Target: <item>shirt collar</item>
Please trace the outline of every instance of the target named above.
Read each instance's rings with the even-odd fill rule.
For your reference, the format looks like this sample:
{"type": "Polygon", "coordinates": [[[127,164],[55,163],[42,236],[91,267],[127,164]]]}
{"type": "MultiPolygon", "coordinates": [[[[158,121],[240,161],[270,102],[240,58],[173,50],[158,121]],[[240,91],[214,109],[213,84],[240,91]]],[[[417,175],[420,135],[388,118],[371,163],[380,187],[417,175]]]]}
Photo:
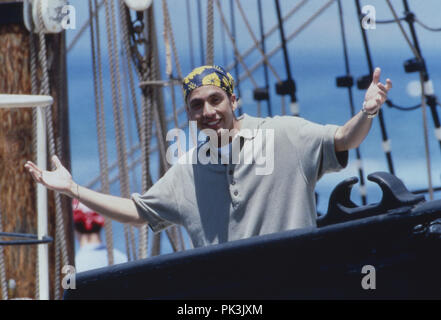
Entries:
{"type": "Polygon", "coordinates": [[[237,135],[246,139],[252,139],[256,136],[257,132],[257,130],[260,126],[265,120],[261,118],[251,116],[247,114],[242,114],[237,120],[241,121],[241,127],[237,135]]]}

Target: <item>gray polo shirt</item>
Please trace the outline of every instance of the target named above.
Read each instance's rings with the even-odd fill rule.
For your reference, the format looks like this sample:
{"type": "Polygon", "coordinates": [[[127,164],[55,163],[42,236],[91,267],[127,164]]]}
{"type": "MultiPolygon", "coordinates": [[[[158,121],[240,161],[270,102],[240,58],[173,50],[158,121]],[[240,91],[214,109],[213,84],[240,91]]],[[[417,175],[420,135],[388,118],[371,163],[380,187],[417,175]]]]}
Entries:
{"type": "MultiPolygon", "coordinates": [[[[204,246],[297,228],[316,226],[316,211],[314,191],[317,180],[325,173],[339,170],[347,165],[348,152],[339,153],[338,159],[334,147],[334,136],[338,126],[316,124],[301,118],[288,116],[278,116],[271,118],[257,118],[244,114],[241,118],[241,128],[233,141],[233,147],[240,151],[238,158],[230,159],[228,164],[199,163],[175,164],[143,195],[135,193],[131,196],[141,216],[145,218],[153,231],[157,232],[173,224],[178,224],[185,227],[195,247],[204,246]]],[[[186,156],[194,161],[200,152],[210,142],[207,142],[189,151],[186,156]]]]}

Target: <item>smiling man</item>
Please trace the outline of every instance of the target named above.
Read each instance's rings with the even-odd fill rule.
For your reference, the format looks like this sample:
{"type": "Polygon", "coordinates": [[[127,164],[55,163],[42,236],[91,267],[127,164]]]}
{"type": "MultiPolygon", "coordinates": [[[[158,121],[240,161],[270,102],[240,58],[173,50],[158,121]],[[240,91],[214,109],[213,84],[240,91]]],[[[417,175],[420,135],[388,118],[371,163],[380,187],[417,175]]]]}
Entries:
{"type": "Polygon", "coordinates": [[[206,148],[210,143],[220,147],[219,152],[228,154],[226,163],[202,163],[198,161],[191,164],[175,164],[144,194],[134,194],[128,199],[102,194],[78,185],[55,156],[53,160],[57,169],[51,172],[43,171],[30,161],[25,165],[36,181],[54,190],[76,198],[95,211],[124,223],[140,224],[148,222],[153,231],[157,232],[173,224],[185,226],[195,247],[204,246],[292,229],[316,226],[316,211],[314,193],[316,182],[326,173],[340,170],[347,165],[348,150],[359,146],[370,130],[372,120],[386,99],[392,84],[388,78],[385,85],[379,82],[381,70],[377,68],[373,75],[373,80],[366,93],[362,110],[343,126],[316,124],[298,117],[286,116],[277,116],[273,118],[257,118],[245,114],[237,119],[234,113],[239,104],[234,93],[234,81],[230,74],[218,66],[202,66],[192,71],[182,82],[189,120],[196,121],[199,129],[208,133],[208,139],[189,151],[194,154],[200,152],[209,153],[212,148],[206,148]],[[272,158],[271,170],[257,171],[263,167],[261,161],[263,154],[272,158]],[[238,158],[237,162],[231,161],[234,156],[238,158]]]}

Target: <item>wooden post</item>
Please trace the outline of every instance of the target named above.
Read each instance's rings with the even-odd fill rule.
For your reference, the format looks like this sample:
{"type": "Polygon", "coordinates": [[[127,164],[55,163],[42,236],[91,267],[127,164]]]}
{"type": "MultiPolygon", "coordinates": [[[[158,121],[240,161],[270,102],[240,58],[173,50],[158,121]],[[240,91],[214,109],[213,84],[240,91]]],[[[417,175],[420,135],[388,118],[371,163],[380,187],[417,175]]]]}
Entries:
{"type": "MultiPolygon", "coordinates": [[[[30,175],[23,166],[27,160],[34,160],[32,109],[0,109],[0,206],[2,214],[3,228],[4,232],[37,233],[36,198],[36,191],[35,184],[30,175]]],[[[23,94],[31,94],[29,32],[23,25],[21,2],[9,3],[4,0],[0,0],[0,93],[23,94]]],[[[49,69],[51,93],[54,99],[53,109],[55,140],[63,163],[70,169],[70,158],[68,128],[67,89],[65,50],[65,37],[64,33],[47,36],[47,47],[49,58],[49,69]]],[[[5,246],[5,262],[7,279],[14,279],[16,283],[16,290],[13,298],[35,297],[37,252],[36,246],[5,246]]],[[[73,265],[74,246],[70,199],[63,197],[62,204],[65,214],[65,225],[68,249],[69,263],[73,265]]],[[[53,193],[49,191],[49,206],[48,219],[49,235],[55,239],[55,209],[53,193]]],[[[54,252],[55,244],[49,244],[50,258],[50,298],[54,296],[54,280],[55,269],[54,252]]]]}

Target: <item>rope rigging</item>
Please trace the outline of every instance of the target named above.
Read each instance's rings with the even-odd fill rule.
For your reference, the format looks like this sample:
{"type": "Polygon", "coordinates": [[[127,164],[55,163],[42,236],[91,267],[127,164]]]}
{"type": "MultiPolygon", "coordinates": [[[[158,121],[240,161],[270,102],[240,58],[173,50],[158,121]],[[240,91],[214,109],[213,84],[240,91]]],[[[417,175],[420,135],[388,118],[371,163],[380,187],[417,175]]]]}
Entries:
{"type": "Polygon", "coordinates": [[[187,31],[189,47],[189,53],[191,69],[195,68],[194,56],[193,37],[193,33],[192,22],[190,6],[190,0],[186,0],[186,4],[187,22],[187,27],[188,27],[187,31]]]}
{"type": "MultiPolygon", "coordinates": [[[[153,120],[155,121],[157,141],[159,147],[160,161],[160,176],[162,176],[168,169],[170,167],[166,159],[166,152],[165,131],[166,125],[165,120],[159,110],[164,110],[161,93],[155,86],[153,89],[152,103],[153,109],[153,120]]],[[[160,77],[159,62],[156,34],[152,6],[148,12],[148,37],[150,45],[149,55],[150,75],[152,79],[157,79],[160,77]]],[[[178,251],[179,246],[175,234],[175,226],[164,230],[171,244],[173,251],[178,251]]],[[[155,237],[156,241],[159,241],[159,237],[155,237]]]]}
{"type": "MultiPolygon", "coordinates": [[[[137,19],[132,25],[130,17],[130,13],[128,9],[122,1],[120,1],[120,12],[123,36],[122,34],[124,49],[128,58],[131,52],[132,61],[136,67],[137,78],[141,81],[147,79],[147,61],[141,54],[138,49],[138,45],[147,45],[143,35],[144,24],[142,13],[137,13],[137,19]],[[129,35],[133,41],[133,45],[130,44],[129,35]]],[[[141,110],[139,116],[137,110],[137,105],[133,99],[132,100],[137,123],[139,143],[138,148],[141,152],[140,160],[141,164],[141,192],[145,192],[153,184],[150,174],[150,146],[152,130],[152,121],[151,110],[152,106],[146,95],[150,88],[142,88],[141,103],[141,110]]],[[[146,224],[139,228],[139,255],[140,259],[146,258],[148,249],[148,225],[146,224]]],[[[131,61],[127,59],[128,68],[131,70],[131,61]]],[[[134,96],[134,86],[131,91],[134,96]]]]}
{"type": "MultiPolygon", "coordinates": [[[[400,22],[394,9],[389,0],[386,1],[394,17],[397,21],[399,28],[418,61],[422,61],[421,68],[418,69],[420,75],[421,93],[421,103],[423,123],[423,129],[425,149],[427,171],[428,177],[428,184],[429,196],[432,201],[433,199],[433,189],[431,169],[430,154],[428,138],[428,130],[426,112],[426,85],[429,81],[429,77],[424,61],[422,57],[421,52],[419,45],[418,40],[414,27],[412,19],[405,19],[409,24],[409,26],[413,40],[413,46],[410,41],[400,22]]],[[[410,12],[407,0],[403,0],[403,4],[406,12],[406,16],[413,15],[410,12]]],[[[432,112],[435,122],[435,126],[437,119],[439,127],[439,122],[436,111],[435,109],[435,116],[432,112]]],[[[433,106],[432,111],[436,106],[436,102],[433,106]]],[[[433,92],[427,92],[432,95],[433,95],[433,92]]],[[[435,99],[432,100],[436,101],[435,99]]]]}
{"type": "MultiPolygon", "coordinates": [[[[362,35],[363,43],[368,64],[369,74],[358,79],[357,84],[358,89],[364,90],[368,88],[371,81],[374,70],[371,53],[370,52],[369,43],[367,38],[366,31],[362,26],[361,21],[359,21],[359,25],[362,35]]],[[[380,124],[381,134],[383,143],[382,144],[386,157],[389,171],[391,174],[395,174],[391,151],[390,142],[387,134],[386,127],[383,114],[383,111],[380,107],[378,117],[380,124]]],[[[361,12],[360,4],[359,0],[355,0],[357,14],[360,18],[361,12]]]]}
{"type": "MultiPolygon", "coordinates": [[[[112,104],[115,132],[118,165],[118,169],[120,173],[120,192],[122,197],[129,198],[130,195],[129,178],[127,170],[127,161],[125,131],[122,110],[122,100],[121,91],[120,72],[119,57],[117,54],[116,27],[114,1],[106,1],[105,8],[106,26],[110,73],[111,81],[112,104]]],[[[136,259],[136,248],[130,245],[134,243],[133,227],[124,225],[124,233],[126,244],[126,251],[129,261],[136,259]]]]}
{"type": "Polygon", "coordinates": [[[197,3],[198,22],[199,32],[199,39],[200,53],[200,57],[201,65],[204,65],[205,59],[204,50],[203,35],[202,16],[201,0],[198,0],[197,3]]]}
{"type": "MultiPolygon", "coordinates": [[[[243,68],[248,75],[252,84],[254,88],[258,87],[257,83],[252,75],[243,59],[240,54],[235,40],[235,33],[234,35],[235,27],[234,8],[233,1],[230,1],[230,6],[231,22],[232,30],[230,31],[224,14],[219,0],[216,0],[216,6],[218,7],[218,11],[223,25],[223,28],[228,36],[233,47],[233,53],[236,60],[237,58],[243,68]]],[[[239,98],[238,104],[239,114],[243,114],[241,108],[242,108],[240,98],[241,100],[240,86],[240,82],[237,80],[236,85],[239,98]]],[[[236,67],[236,73],[238,73],[238,65],[236,67]]]]}
{"type": "MultiPolygon", "coordinates": [[[[341,0],[337,0],[339,17],[340,25],[340,30],[342,38],[346,76],[337,78],[337,86],[343,87],[347,87],[348,91],[349,102],[351,114],[351,118],[355,116],[355,110],[353,98],[353,93],[352,89],[353,83],[353,79],[350,72],[349,58],[348,54],[347,43],[344,24],[343,11],[341,0]],[[339,85],[339,82],[344,82],[344,85],[339,85]]],[[[360,184],[360,192],[363,206],[367,204],[367,198],[365,185],[364,174],[362,163],[360,148],[358,146],[355,150],[356,154],[360,184]]]]}
{"type": "MultiPolygon", "coordinates": [[[[415,68],[415,71],[419,71],[420,75],[422,78],[421,84],[422,94],[422,100],[423,98],[422,106],[424,110],[425,102],[429,105],[431,112],[435,128],[435,133],[438,139],[441,151],[441,136],[437,135],[436,132],[441,130],[441,126],[439,116],[436,108],[437,104],[437,99],[434,93],[432,82],[431,82],[427,68],[424,58],[423,58],[418,39],[414,25],[414,14],[410,11],[409,6],[407,0],[403,0],[403,4],[405,9],[405,13],[407,18],[406,21],[408,23],[412,38],[413,42],[413,47],[410,41],[407,37],[399,21],[397,23],[401,30],[414,54],[417,61],[422,63],[417,63],[418,68],[415,68]]],[[[394,15],[396,14],[392,6],[388,3],[394,15]]],[[[410,72],[414,70],[406,70],[406,72],[410,72]]],[[[410,63],[409,59],[406,63],[410,63]]],[[[422,111],[425,115],[425,110],[422,111]]]]}
{"type": "MultiPolygon", "coordinates": [[[[299,27],[289,35],[286,39],[287,43],[292,40],[297,36],[311,23],[327,9],[336,0],[330,0],[322,6],[309,18],[299,27]]],[[[252,73],[259,67],[267,60],[273,56],[282,48],[282,44],[277,46],[267,54],[265,59],[261,60],[254,64],[249,70],[252,73]]],[[[239,80],[241,81],[245,80],[248,76],[248,74],[241,74],[239,80]]],[[[273,32],[278,29],[276,24],[275,30],[272,29],[266,34],[265,39],[268,34],[273,32]]],[[[253,46],[252,45],[250,53],[257,47],[253,46]]],[[[247,56],[247,52],[241,57],[244,58],[247,56]]],[[[298,9],[298,8],[303,2],[294,8],[294,9],[298,9]]],[[[296,12],[293,9],[292,12],[296,12]]],[[[282,21],[286,21],[283,18],[282,21]]]]}
{"type": "MultiPolygon", "coordinates": [[[[264,34],[264,23],[263,19],[262,4],[261,0],[258,0],[258,7],[259,23],[259,27],[261,39],[261,48],[263,56],[266,57],[265,35],[264,34]]],[[[272,117],[272,109],[270,96],[269,91],[270,85],[269,87],[269,82],[268,67],[269,63],[268,59],[264,65],[264,66],[263,70],[265,82],[265,87],[267,94],[265,98],[267,102],[267,108],[268,116],[272,117]]]]}
{"type": "MultiPolygon", "coordinates": [[[[302,1],[293,7],[283,18],[283,22],[285,22],[293,16],[308,0],[302,0],[302,1]]],[[[260,45],[260,41],[257,46],[253,45],[245,51],[242,57],[244,59],[250,55],[255,49],[259,48],[261,44],[260,45]]],[[[278,23],[276,23],[264,36],[265,39],[272,35],[274,32],[278,30],[278,23]]],[[[228,71],[232,70],[237,63],[236,61],[232,61],[234,62],[227,66],[226,70],[228,71]]],[[[333,1],[335,0],[330,0],[333,1]]]]}
{"type": "MultiPolygon", "coordinates": [[[[106,131],[104,117],[103,81],[102,73],[101,52],[99,25],[99,15],[93,15],[93,7],[92,0],[89,0],[90,31],[90,35],[92,55],[93,80],[94,86],[96,123],[98,142],[101,185],[101,191],[109,195],[110,191],[109,182],[108,157],[106,139],[106,131]]],[[[108,262],[109,265],[113,265],[114,261],[113,252],[113,241],[112,222],[107,218],[105,218],[105,234],[108,262]]],[[[94,5],[97,6],[97,0],[94,0],[94,5]]]]}
{"type": "MultiPolygon", "coordinates": [[[[135,69],[141,80],[143,76],[148,74],[147,63],[146,59],[141,55],[136,47],[137,44],[146,44],[146,40],[142,36],[140,31],[145,27],[142,21],[142,15],[138,14],[137,16],[137,20],[133,22],[134,26],[132,24],[128,24],[128,32],[133,44],[129,46],[132,53],[132,59],[137,67],[135,69]],[[138,22],[139,26],[135,26],[138,22]]],[[[308,25],[330,6],[334,0],[330,0],[321,7],[301,26],[288,37],[290,41],[303,30],[308,25]]],[[[147,80],[139,82],[139,85],[146,90],[151,90],[148,88],[152,85],[168,85],[170,81],[147,80]]],[[[302,1],[293,8],[283,19],[284,21],[290,17],[303,5],[305,1],[302,1]]],[[[222,24],[225,30],[229,30],[224,17],[222,21],[223,16],[220,2],[216,1],[216,5],[218,6],[222,24]]],[[[251,72],[255,70],[257,66],[253,66],[253,70],[248,69],[246,65],[242,64],[245,70],[245,76],[242,76],[242,80],[250,76],[252,77],[251,72]]],[[[266,61],[280,49],[280,46],[264,57],[260,63],[264,63],[266,61]]],[[[99,176],[90,181],[87,185],[89,187],[93,187],[99,180],[99,176]]],[[[277,30],[277,25],[265,34],[265,38],[267,37],[277,30]]],[[[240,55],[236,46],[236,55],[239,59],[238,61],[243,63],[243,56],[240,55]]],[[[185,105],[176,110],[178,115],[185,112],[185,105]]],[[[129,151],[129,155],[139,149],[140,145],[135,145],[134,148],[129,151]]],[[[112,171],[117,167],[117,163],[115,162],[110,165],[109,170],[112,171]]],[[[282,113],[284,109],[284,96],[282,96],[282,113]]],[[[167,122],[173,120],[173,115],[168,117],[167,122]]],[[[150,97],[151,93],[141,95],[143,96],[150,97]]],[[[117,178],[111,179],[111,183],[117,181],[117,178]]],[[[178,127],[185,128],[185,124],[178,127]]],[[[257,88],[257,85],[254,80],[254,84],[257,88]]],[[[276,78],[279,76],[275,73],[276,78]]]]}
{"type": "Polygon", "coordinates": [[[398,109],[396,110],[405,111],[412,111],[421,108],[421,104],[418,104],[414,106],[406,107],[400,106],[395,104],[389,99],[388,98],[385,102],[388,107],[398,109]]]}
{"type": "MultiPolygon", "coordinates": [[[[37,72],[37,45],[36,41],[37,41],[35,34],[34,25],[32,22],[30,33],[30,62],[31,84],[31,92],[33,95],[38,94],[39,90],[37,72]]],[[[33,125],[32,147],[33,149],[33,161],[37,164],[37,154],[38,148],[37,139],[38,131],[37,133],[38,119],[38,110],[34,107],[32,111],[33,125]]],[[[36,268],[36,274],[35,295],[36,299],[39,299],[40,292],[39,273],[39,260],[37,257],[35,266],[36,268]]],[[[32,8],[33,7],[29,6],[29,14],[33,13],[32,12],[32,8]]]]}
{"type": "MultiPolygon", "coordinates": [[[[83,34],[87,29],[92,20],[92,17],[89,17],[89,18],[79,29],[75,36],[72,40],[67,46],[66,51],[67,52],[71,51],[83,34]]],[[[99,16],[99,11],[104,3],[105,3],[105,0],[102,0],[99,4],[95,5],[95,9],[96,8],[93,12],[93,15],[94,19],[98,14],[99,16]]]]}
{"type": "MultiPolygon", "coordinates": [[[[8,300],[8,289],[6,273],[6,267],[5,263],[3,246],[0,245],[0,285],[2,297],[3,300],[8,300]]],[[[2,214],[1,207],[1,203],[0,205],[0,235],[3,231],[2,214]]]]}
{"type": "Polygon", "coordinates": [[[207,39],[206,43],[207,47],[207,51],[206,64],[209,65],[213,65],[214,61],[214,19],[213,4],[213,0],[208,0],[207,5],[207,39]]]}
{"type": "Polygon", "coordinates": [[[259,41],[254,34],[254,33],[239,0],[236,3],[238,7],[240,13],[244,21],[248,31],[260,53],[265,60],[264,68],[265,83],[265,87],[261,88],[255,88],[253,94],[254,92],[254,98],[259,102],[263,100],[267,100],[267,105],[268,113],[271,117],[272,112],[271,109],[271,104],[269,94],[269,86],[268,67],[270,68],[275,77],[276,77],[277,81],[281,81],[280,77],[275,69],[271,64],[266,57],[265,48],[264,38],[263,23],[263,19],[261,9],[261,2],[260,5],[259,18],[259,22],[261,35],[261,39],[262,47],[259,46],[259,41]]]}
{"type": "Polygon", "coordinates": [[[280,5],[279,0],[275,0],[276,12],[278,21],[283,54],[285,65],[287,80],[280,82],[276,83],[276,93],[280,95],[289,95],[291,99],[291,111],[294,116],[299,116],[299,110],[297,102],[296,91],[296,85],[292,75],[289,56],[287,46],[284,28],[281,13],[280,5]]]}
{"type": "MultiPolygon", "coordinates": [[[[237,63],[240,54],[237,49],[236,38],[236,31],[234,7],[234,1],[230,0],[230,7],[231,29],[231,35],[228,31],[233,47],[234,47],[234,52],[233,56],[235,61],[234,71],[235,75],[235,79],[238,79],[239,73],[239,67],[237,63]]],[[[242,98],[240,87],[240,80],[236,80],[237,82],[236,86],[239,98],[239,102],[238,100],[239,105],[241,105],[241,96],[242,98]]],[[[238,112],[240,116],[243,113],[241,108],[238,108],[238,112]]],[[[221,9],[219,6],[219,1],[217,1],[217,4],[219,8],[219,10],[221,9]]],[[[226,24],[224,23],[225,28],[227,28],[226,24]]]]}
{"type": "MultiPolygon", "coordinates": [[[[166,0],[162,0],[164,17],[164,41],[166,52],[167,80],[160,80],[159,72],[154,68],[159,68],[159,60],[152,54],[154,42],[150,35],[148,45],[149,59],[140,59],[139,54],[134,48],[138,44],[143,44],[147,47],[136,27],[130,20],[130,15],[122,0],[120,0],[120,11],[125,20],[121,20],[122,28],[122,34],[132,38],[123,41],[124,53],[122,58],[127,59],[127,69],[133,107],[139,139],[139,144],[129,146],[129,154],[124,145],[116,148],[126,160],[118,159],[114,165],[102,164],[100,158],[100,167],[107,167],[100,174],[102,189],[106,183],[106,189],[114,181],[120,180],[121,184],[128,183],[130,170],[138,163],[143,163],[143,191],[147,190],[152,184],[150,174],[149,157],[151,152],[159,151],[161,164],[166,170],[169,166],[165,159],[166,142],[163,137],[169,121],[173,121],[175,127],[179,128],[178,116],[185,108],[176,109],[175,80],[182,79],[178,56],[166,0]],[[168,117],[167,121],[161,121],[159,92],[163,86],[170,86],[170,91],[173,110],[172,118],[168,117]],[[142,86],[141,113],[138,114],[137,104],[130,61],[129,57],[136,66],[135,70],[142,86]],[[118,177],[109,181],[109,171],[117,167],[119,168],[118,177]],[[150,140],[156,134],[157,146],[150,149],[150,140]],[[173,76],[172,55],[176,66],[177,79],[173,76]],[[141,159],[135,159],[134,153],[141,148],[141,159]],[[153,120],[156,124],[153,130],[153,120]]],[[[236,23],[234,9],[234,1],[230,0],[231,30],[228,26],[223,15],[220,1],[216,0],[224,28],[223,39],[225,34],[229,36],[233,47],[234,63],[229,67],[234,69],[237,86],[238,96],[241,97],[240,82],[250,77],[255,90],[262,89],[262,99],[267,101],[267,115],[272,116],[271,100],[269,94],[270,81],[269,76],[269,70],[273,73],[280,85],[275,89],[278,93],[290,95],[291,103],[297,102],[295,84],[290,67],[287,43],[299,34],[310,23],[336,0],[330,0],[304,24],[290,35],[286,36],[283,25],[286,20],[308,1],[302,1],[286,16],[282,17],[279,1],[275,0],[278,22],[277,26],[265,34],[263,21],[262,2],[258,0],[260,40],[256,38],[242,8],[239,0],[235,3],[255,44],[241,56],[239,52],[236,40],[236,23]],[[282,82],[269,60],[280,48],[283,52],[287,79],[282,82]],[[266,52],[265,39],[278,29],[280,33],[281,45],[270,52],[266,52]],[[244,60],[255,48],[260,52],[262,60],[250,68],[245,64],[244,60]],[[262,63],[265,87],[259,88],[253,77],[253,73],[262,63]],[[244,74],[239,74],[239,67],[243,68],[244,74]]],[[[200,53],[202,64],[214,64],[214,23],[213,0],[207,1],[207,30],[205,47],[203,42],[202,17],[202,11],[201,0],[197,1],[199,16],[200,53]],[[204,56],[204,47],[207,52],[204,56]]],[[[94,74],[94,86],[97,117],[97,132],[101,131],[104,124],[102,88],[99,83],[99,76],[94,74]]],[[[103,2],[95,1],[95,11],[90,7],[90,21],[92,48],[93,55],[98,54],[93,60],[98,59],[100,50],[95,48],[94,33],[99,39],[98,22],[98,11],[103,2]]],[[[125,142],[124,131],[124,120],[122,112],[122,101],[114,102],[114,117],[118,114],[115,123],[115,129],[121,140],[125,142]]],[[[394,174],[391,152],[381,109],[379,117],[383,142],[390,172],[394,174]]],[[[346,40],[342,13],[341,0],[338,0],[346,72],[345,81],[353,80],[350,73],[346,40]]],[[[373,65],[366,34],[362,29],[363,38],[370,74],[359,81],[359,88],[363,87],[373,72],[373,65]]],[[[187,23],[188,29],[190,61],[193,69],[194,63],[193,41],[189,0],[187,0],[187,23]]],[[[167,232],[174,251],[179,250],[179,244],[183,244],[182,234],[177,234],[175,228],[167,232]],[[180,235],[180,241],[175,240],[180,235]]],[[[385,104],[391,108],[404,111],[412,111],[424,106],[424,103],[409,107],[398,106],[388,99],[385,104]]],[[[360,186],[364,189],[364,178],[360,151],[357,147],[356,153],[359,166],[360,186]]],[[[119,86],[120,79],[112,80],[112,97],[121,100],[121,89],[113,86],[119,86]]],[[[355,114],[352,85],[340,85],[348,88],[351,114],[355,114]]],[[[131,239],[126,239],[127,243],[132,243],[127,248],[127,252],[133,251],[132,255],[136,260],[136,248],[133,236],[130,234],[131,239]]],[[[119,73],[118,57],[114,57],[111,66],[111,72],[116,78],[119,73]]],[[[383,24],[406,20],[409,23],[407,16],[393,20],[377,20],[376,23],[383,24]]],[[[100,62],[93,61],[94,71],[99,69],[100,62]]],[[[366,194],[361,191],[363,204],[366,204],[366,194]]],[[[140,243],[148,243],[144,232],[140,243]]],[[[116,33],[116,24],[111,24],[112,34],[116,33]]],[[[142,257],[141,252],[148,252],[140,247],[137,256],[142,257]]],[[[117,46],[115,37],[112,42],[113,49],[117,46]]],[[[356,0],[357,11],[360,11],[359,0],[356,0]]],[[[142,20],[142,14],[137,14],[138,22],[142,20]]],[[[419,51],[418,44],[415,37],[414,46],[419,51]]],[[[414,18],[413,23],[420,24],[418,19],[414,18]]],[[[102,152],[100,147],[100,157],[108,152],[102,152]]],[[[105,137],[105,127],[103,133],[96,133],[105,137]]],[[[426,91],[423,97],[430,98],[426,91]]],[[[243,114],[240,106],[238,113],[243,114]]],[[[435,97],[434,104],[439,104],[435,97]]],[[[260,104],[258,111],[260,117],[260,104]]],[[[299,115],[297,110],[294,114],[299,115]]]]}
{"type": "MultiPolygon", "coordinates": [[[[227,64],[227,49],[225,33],[222,27],[222,21],[219,21],[220,27],[221,31],[222,29],[221,36],[222,49],[223,65],[226,66],[227,64]]],[[[222,1],[220,4],[220,5],[222,9],[222,1]]],[[[193,66],[192,69],[194,69],[193,66]]]]}
{"type": "MultiPolygon", "coordinates": [[[[172,47],[179,80],[183,77],[175,42],[173,30],[166,0],[163,0],[164,29],[164,40],[166,47],[172,47]]],[[[184,250],[185,246],[183,242],[181,228],[174,226],[171,230],[170,238],[173,239],[172,244],[177,249],[174,251],[184,250]]],[[[176,104],[175,87],[171,81],[170,91],[172,102],[174,124],[175,128],[179,127],[178,120],[178,116],[176,104]]],[[[213,59],[213,30],[207,32],[207,59],[213,59]]],[[[211,4],[211,8],[208,9],[208,14],[207,23],[213,25],[213,13],[212,2],[211,4]]],[[[174,80],[171,67],[170,68],[167,74],[170,81],[174,80]]],[[[170,61],[167,63],[171,66],[171,57],[166,58],[170,61]]],[[[164,169],[169,169],[168,162],[164,169]]],[[[208,30],[213,28],[209,26],[208,30]]],[[[183,95],[182,90],[181,93],[183,95]]]]}
{"type": "Polygon", "coordinates": [[[441,28],[436,28],[430,27],[425,24],[420,20],[415,17],[414,18],[416,23],[420,25],[423,28],[429,31],[436,32],[440,32],[441,30],[441,28]]]}
{"type": "MultiPolygon", "coordinates": [[[[55,284],[56,288],[54,296],[56,300],[60,298],[61,283],[60,278],[60,261],[61,259],[64,266],[69,264],[67,252],[66,236],[64,226],[64,216],[61,204],[61,196],[58,192],[54,194],[55,202],[55,219],[56,226],[55,231],[56,235],[55,250],[55,284]]],[[[40,90],[40,94],[46,95],[50,94],[48,67],[48,63],[45,34],[43,28],[40,28],[38,35],[39,45],[38,60],[41,67],[42,74],[40,90]]],[[[54,132],[53,121],[52,107],[45,108],[49,153],[50,159],[57,154],[54,132]]],[[[37,9],[37,15],[41,26],[43,26],[42,8],[42,4],[41,2],[37,9]]],[[[38,289],[39,285],[38,267],[37,269],[37,284],[36,286],[38,289]]],[[[51,169],[56,170],[55,166],[51,161],[51,169]]],[[[36,298],[39,299],[39,293],[37,290],[36,294],[36,298]]]]}

